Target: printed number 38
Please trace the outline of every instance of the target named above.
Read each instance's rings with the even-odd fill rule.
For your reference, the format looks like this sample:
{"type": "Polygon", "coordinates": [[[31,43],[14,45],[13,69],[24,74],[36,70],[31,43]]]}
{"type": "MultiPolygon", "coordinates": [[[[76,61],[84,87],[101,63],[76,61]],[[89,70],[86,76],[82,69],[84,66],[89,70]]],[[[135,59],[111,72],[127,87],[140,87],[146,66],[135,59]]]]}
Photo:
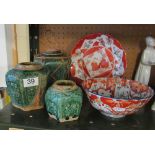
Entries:
{"type": "Polygon", "coordinates": [[[32,78],[28,78],[30,79],[27,79],[27,84],[34,84],[35,82],[36,81],[32,78]]]}

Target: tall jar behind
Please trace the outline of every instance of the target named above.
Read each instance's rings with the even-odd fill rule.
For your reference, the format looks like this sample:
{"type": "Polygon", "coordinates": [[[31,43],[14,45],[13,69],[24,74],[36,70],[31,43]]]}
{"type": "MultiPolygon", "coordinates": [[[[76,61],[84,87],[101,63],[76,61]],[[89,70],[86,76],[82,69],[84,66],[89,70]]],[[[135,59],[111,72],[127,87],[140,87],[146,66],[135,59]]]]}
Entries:
{"type": "Polygon", "coordinates": [[[42,64],[47,71],[48,77],[48,86],[50,86],[54,81],[64,79],[62,80],[70,78],[69,77],[70,60],[70,57],[65,54],[65,53],[60,50],[52,50],[50,51],[43,52],[39,54],[34,56],[34,62],[38,62],[42,64]]]}
{"type": "Polygon", "coordinates": [[[47,77],[46,72],[42,65],[38,63],[30,62],[19,63],[14,69],[9,70],[6,75],[6,79],[7,89],[8,93],[11,98],[12,105],[24,111],[28,111],[33,110],[40,109],[44,107],[44,95],[47,81],[47,77]]]}

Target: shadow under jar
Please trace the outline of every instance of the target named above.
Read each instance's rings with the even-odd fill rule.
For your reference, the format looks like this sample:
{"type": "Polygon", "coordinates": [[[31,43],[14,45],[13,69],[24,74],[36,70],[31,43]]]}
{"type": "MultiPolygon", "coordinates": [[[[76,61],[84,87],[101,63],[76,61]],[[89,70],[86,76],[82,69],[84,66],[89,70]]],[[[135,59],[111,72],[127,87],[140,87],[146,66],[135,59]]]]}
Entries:
{"type": "Polygon", "coordinates": [[[46,71],[45,70],[41,64],[32,62],[22,62],[24,63],[17,64],[17,66],[13,69],[9,70],[6,75],[6,79],[7,89],[8,93],[11,98],[11,101],[14,107],[18,108],[24,111],[28,111],[33,110],[40,109],[44,107],[43,98],[44,92],[46,87],[47,79],[46,71]]]}
{"type": "Polygon", "coordinates": [[[48,113],[50,117],[55,119],[59,121],[59,122],[63,122],[77,120],[80,114],[81,109],[82,105],[82,92],[81,88],[76,85],[75,82],[74,82],[70,80],[57,80],[47,91],[45,97],[46,106],[48,113]]]}
{"type": "Polygon", "coordinates": [[[42,52],[34,57],[34,62],[38,62],[42,64],[46,70],[48,75],[48,86],[50,86],[53,82],[57,80],[61,80],[65,79],[65,80],[69,78],[70,61],[70,57],[68,56],[60,50],[59,50],[54,49],[50,51],[42,52]]]}

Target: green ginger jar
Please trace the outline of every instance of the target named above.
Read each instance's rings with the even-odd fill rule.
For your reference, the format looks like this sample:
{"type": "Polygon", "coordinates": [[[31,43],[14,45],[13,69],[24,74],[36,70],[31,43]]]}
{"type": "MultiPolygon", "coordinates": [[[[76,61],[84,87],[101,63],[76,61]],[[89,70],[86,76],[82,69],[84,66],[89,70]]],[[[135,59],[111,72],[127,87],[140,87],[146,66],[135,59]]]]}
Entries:
{"type": "Polygon", "coordinates": [[[59,80],[68,79],[69,77],[70,61],[70,57],[69,57],[64,53],[60,50],[50,50],[52,51],[43,52],[39,54],[34,56],[34,62],[38,62],[42,64],[46,69],[48,74],[48,85],[50,86],[54,81],[59,80]]]}
{"type": "Polygon", "coordinates": [[[81,88],[76,85],[75,82],[74,82],[70,80],[58,80],[50,87],[48,89],[45,95],[45,99],[46,107],[48,113],[50,117],[55,119],[59,121],[59,122],[63,122],[77,120],[80,114],[81,109],[82,105],[82,92],[81,88]]]}
{"type": "Polygon", "coordinates": [[[26,62],[18,64],[17,64],[15,68],[8,71],[6,75],[7,92],[11,98],[11,101],[14,107],[18,108],[24,111],[28,111],[33,110],[40,109],[44,107],[43,97],[46,86],[47,80],[47,76],[46,71],[41,64],[32,62],[26,62]]]}

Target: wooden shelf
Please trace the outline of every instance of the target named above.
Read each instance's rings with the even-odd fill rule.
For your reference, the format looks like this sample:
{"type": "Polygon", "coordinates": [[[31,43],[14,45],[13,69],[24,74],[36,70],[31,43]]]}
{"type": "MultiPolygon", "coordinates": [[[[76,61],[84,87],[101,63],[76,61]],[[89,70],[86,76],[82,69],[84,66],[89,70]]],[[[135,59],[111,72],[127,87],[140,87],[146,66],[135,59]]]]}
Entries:
{"type": "Polygon", "coordinates": [[[47,129],[58,130],[150,130],[155,129],[155,111],[151,111],[150,107],[152,103],[152,102],[148,103],[148,104],[145,108],[138,112],[132,115],[128,116],[127,115],[124,119],[116,120],[112,120],[102,115],[98,111],[91,107],[90,103],[88,101],[84,101],[82,109],[79,120],[70,122],[62,123],[60,123],[54,120],[55,119],[50,119],[45,109],[35,111],[31,112],[24,112],[19,110],[15,108],[10,105],[6,106],[1,112],[0,110],[0,129],[35,129],[35,130],[39,129],[44,130],[44,129],[49,130],[47,129]]]}

